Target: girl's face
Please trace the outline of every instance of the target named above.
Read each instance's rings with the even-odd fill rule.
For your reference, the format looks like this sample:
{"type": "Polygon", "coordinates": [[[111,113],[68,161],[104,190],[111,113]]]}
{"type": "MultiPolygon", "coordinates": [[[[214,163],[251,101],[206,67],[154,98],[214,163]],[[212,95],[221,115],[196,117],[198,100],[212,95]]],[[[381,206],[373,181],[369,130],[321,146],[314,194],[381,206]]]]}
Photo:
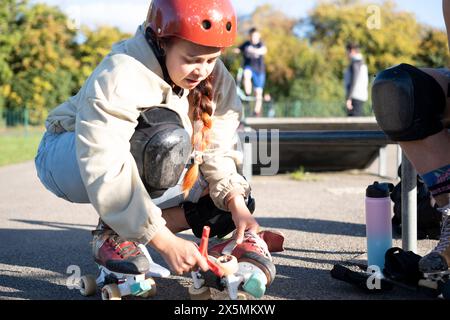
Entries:
{"type": "Polygon", "coordinates": [[[221,54],[221,48],[201,46],[179,38],[174,37],[167,43],[162,45],[164,50],[166,51],[166,63],[169,75],[173,82],[178,86],[184,89],[191,90],[195,88],[199,83],[207,78],[212,72],[218,59],[221,54]]]}

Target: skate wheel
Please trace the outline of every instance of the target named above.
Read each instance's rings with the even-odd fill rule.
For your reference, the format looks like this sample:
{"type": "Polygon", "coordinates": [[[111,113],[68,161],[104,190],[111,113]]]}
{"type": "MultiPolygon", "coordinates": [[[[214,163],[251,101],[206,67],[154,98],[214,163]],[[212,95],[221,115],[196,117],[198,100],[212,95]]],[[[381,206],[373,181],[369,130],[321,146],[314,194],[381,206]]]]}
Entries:
{"type": "Polygon", "coordinates": [[[239,292],[238,292],[237,296],[237,300],[247,300],[247,295],[245,293],[239,292]]]}
{"type": "Polygon", "coordinates": [[[235,274],[238,270],[239,269],[237,258],[231,255],[224,255],[219,257],[216,261],[217,265],[221,268],[224,273],[224,276],[227,276],[231,274],[235,274]]]}
{"type": "Polygon", "coordinates": [[[236,299],[231,299],[233,298],[229,295],[227,295],[227,297],[223,300],[248,300],[248,296],[243,292],[239,291],[237,293],[236,299]]]}
{"type": "Polygon", "coordinates": [[[85,275],[87,276],[82,276],[80,279],[80,291],[81,295],[86,296],[91,296],[95,294],[97,289],[96,278],[92,275],[85,275]]]}
{"type": "Polygon", "coordinates": [[[104,286],[102,289],[102,300],[121,300],[121,294],[119,288],[117,284],[111,284],[104,286]]]}
{"type": "Polygon", "coordinates": [[[139,296],[145,299],[151,298],[155,296],[156,296],[157,290],[156,284],[154,280],[151,278],[146,279],[146,281],[150,283],[152,289],[139,296]]]}
{"type": "Polygon", "coordinates": [[[209,287],[201,287],[200,289],[196,289],[192,284],[189,288],[189,293],[191,300],[210,300],[211,298],[211,291],[209,287]]]}

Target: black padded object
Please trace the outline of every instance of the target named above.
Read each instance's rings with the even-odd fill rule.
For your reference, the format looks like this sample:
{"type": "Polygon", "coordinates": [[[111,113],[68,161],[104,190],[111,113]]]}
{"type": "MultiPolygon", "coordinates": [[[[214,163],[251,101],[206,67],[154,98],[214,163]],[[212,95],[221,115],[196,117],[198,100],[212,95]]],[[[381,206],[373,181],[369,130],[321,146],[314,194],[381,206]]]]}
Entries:
{"type": "Polygon", "coordinates": [[[394,141],[407,141],[422,140],[443,130],[443,125],[441,121],[446,104],[446,98],[443,90],[434,78],[419,69],[407,64],[402,64],[380,72],[373,83],[372,93],[373,109],[378,123],[383,131],[394,141]]]}

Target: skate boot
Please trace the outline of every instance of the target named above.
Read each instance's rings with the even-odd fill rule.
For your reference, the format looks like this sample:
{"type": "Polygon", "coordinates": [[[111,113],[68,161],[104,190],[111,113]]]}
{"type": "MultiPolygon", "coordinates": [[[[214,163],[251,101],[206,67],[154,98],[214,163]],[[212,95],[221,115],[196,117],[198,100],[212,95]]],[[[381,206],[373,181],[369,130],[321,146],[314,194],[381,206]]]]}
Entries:
{"type": "Polygon", "coordinates": [[[96,229],[92,232],[94,236],[92,247],[95,261],[98,265],[100,271],[98,277],[91,275],[81,276],[79,284],[80,293],[84,296],[89,296],[94,295],[100,286],[102,295],[102,300],[119,300],[126,296],[138,296],[142,298],[148,298],[156,295],[156,284],[152,277],[166,277],[170,275],[170,271],[154,262],[153,261],[145,245],[121,239],[120,236],[100,220],[96,229]]]}
{"type": "MultiPolygon", "coordinates": [[[[257,298],[261,298],[264,294],[267,286],[271,284],[275,277],[276,273],[276,269],[271,256],[270,252],[279,252],[283,251],[283,244],[284,238],[281,233],[270,231],[264,231],[257,234],[250,232],[246,232],[244,236],[244,241],[238,246],[233,238],[222,243],[215,245],[209,249],[209,253],[212,257],[219,258],[223,256],[232,256],[236,258],[238,263],[238,269],[235,273],[243,282],[242,288],[248,293],[257,298]]],[[[238,288],[230,288],[232,286],[237,286],[229,282],[229,290],[236,291],[238,288]]]]}
{"type": "Polygon", "coordinates": [[[101,266],[103,266],[110,271],[121,274],[144,274],[150,269],[150,264],[146,256],[139,245],[134,242],[126,241],[120,238],[121,237],[105,224],[101,220],[96,229],[92,233],[94,236],[92,247],[95,261],[101,266]]]}
{"type": "Polygon", "coordinates": [[[450,258],[450,205],[444,208],[439,209],[442,213],[442,222],[440,239],[435,249],[428,254],[423,257],[419,262],[419,270],[424,274],[425,278],[432,280],[446,280],[449,274],[450,258]]]}

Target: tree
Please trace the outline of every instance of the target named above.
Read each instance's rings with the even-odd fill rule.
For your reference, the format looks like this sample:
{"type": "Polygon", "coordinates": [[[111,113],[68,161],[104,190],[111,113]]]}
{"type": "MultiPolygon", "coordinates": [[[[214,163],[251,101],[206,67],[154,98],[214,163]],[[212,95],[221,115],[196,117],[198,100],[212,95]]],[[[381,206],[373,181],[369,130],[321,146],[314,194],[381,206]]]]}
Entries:
{"type": "MultiPolygon", "coordinates": [[[[265,57],[267,68],[267,83],[266,90],[278,102],[296,101],[300,104],[312,106],[329,105],[329,109],[314,110],[317,115],[330,115],[337,108],[335,102],[342,103],[344,94],[342,82],[343,72],[348,62],[345,53],[345,44],[350,41],[359,43],[372,75],[390,66],[404,62],[421,67],[441,67],[450,65],[446,32],[419,24],[413,14],[397,10],[393,1],[386,1],[376,7],[381,14],[379,24],[370,24],[371,13],[369,4],[362,0],[320,0],[307,17],[300,21],[289,17],[268,5],[259,6],[249,17],[240,17],[238,43],[242,43],[247,38],[250,27],[258,27],[269,52],[265,57]]],[[[28,0],[2,0],[0,4],[0,109],[19,110],[28,108],[33,123],[42,123],[49,111],[77,92],[91,72],[110,51],[113,44],[131,36],[116,28],[104,26],[92,31],[83,25],[81,32],[74,30],[66,15],[60,9],[42,4],[31,5],[28,0]],[[79,42],[80,33],[85,39],[79,42]]],[[[241,56],[233,53],[232,49],[224,51],[223,60],[232,73],[236,74],[241,65],[241,56]]]]}
{"type": "Polygon", "coordinates": [[[21,17],[20,12],[22,12],[27,2],[25,1],[5,0],[0,3],[0,110],[5,107],[8,98],[11,94],[11,87],[14,74],[9,61],[10,58],[13,53],[14,48],[16,48],[21,36],[19,30],[15,27],[20,20],[21,17]]]}
{"type": "Polygon", "coordinates": [[[121,32],[117,27],[101,26],[96,30],[90,30],[87,26],[82,26],[81,31],[84,37],[84,41],[78,45],[75,53],[75,57],[81,64],[79,72],[77,75],[77,88],[81,87],[86,79],[101,61],[111,50],[113,44],[128,38],[132,35],[121,32]]]}
{"type": "Polygon", "coordinates": [[[427,27],[423,29],[421,42],[419,46],[419,49],[414,59],[417,66],[420,67],[429,67],[433,68],[446,67],[450,66],[450,59],[448,43],[447,36],[445,32],[431,27],[427,27]]]}
{"type": "Polygon", "coordinates": [[[59,8],[40,4],[30,5],[28,1],[8,0],[0,3],[0,106],[9,110],[19,110],[28,109],[31,123],[43,123],[47,116],[49,111],[77,92],[85,80],[101,60],[109,51],[113,43],[123,39],[128,35],[120,32],[117,28],[102,27],[95,31],[89,30],[86,26],[82,29],[86,40],[82,43],[76,42],[78,34],[72,27],[68,18],[59,8]]]}
{"type": "Polygon", "coordinates": [[[74,75],[80,66],[73,56],[73,51],[75,44],[75,31],[70,29],[67,23],[68,19],[58,8],[40,4],[29,6],[26,1],[9,1],[9,7],[10,15],[9,28],[14,40],[10,41],[12,50],[5,60],[13,74],[1,85],[9,89],[3,91],[5,99],[5,107],[12,110],[25,108],[29,110],[31,123],[42,123],[47,115],[47,110],[56,106],[69,96],[72,92],[74,75]]]}
{"type": "Polygon", "coordinates": [[[408,12],[398,11],[393,1],[384,1],[379,7],[381,21],[379,26],[369,27],[368,22],[370,15],[368,11],[368,3],[358,0],[335,0],[333,1],[320,1],[307,20],[303,22],[312,25],[312,31],[307,35],[311,42],[320,46],[324,53],[328,62],[333,69],[336,76],[342,79],[342,72],[347,63],[345,51],[346,42],[355,42],[359,44],[365,56],[371,74],[375,74],[380,70],[402,62],[412,63],[419,50],[421,27],[417,22],[414,15],[408,12]]]}

